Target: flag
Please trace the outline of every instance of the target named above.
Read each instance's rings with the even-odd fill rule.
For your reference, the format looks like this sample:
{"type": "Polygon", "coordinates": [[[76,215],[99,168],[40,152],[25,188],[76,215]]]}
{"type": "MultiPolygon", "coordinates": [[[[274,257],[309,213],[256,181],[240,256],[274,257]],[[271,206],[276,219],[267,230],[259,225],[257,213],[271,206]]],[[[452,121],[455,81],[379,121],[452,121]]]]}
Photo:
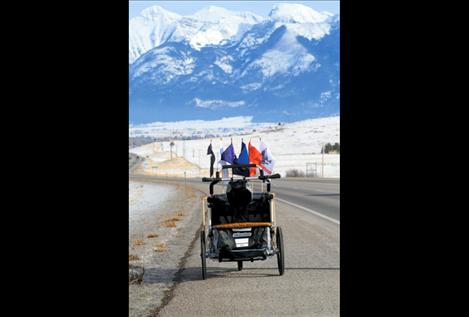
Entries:
{"type": "MultiPolygon", "coordinates": [[[[248,153],[247,148],[244,142],[242,142],[240,156],[239,154],[239,158],[234,161],[234,164],[249,164],[249,157],[248,153]]],[[[233,174],[244,176],[249,176],[249,169],[247,168],[237,168],[233,170],[233,174]]]]}
{"type": "Polygon", "coordinates": [[[261,167],[266,173],[270,175],[272,174],[275,163],[275,161],[272,155],[269,150],[263,142],[261,142],[260,147],[260,151],[262,155],[262,160],[261,167]]]}
{"type": "Polygon", "coordinates": [[[233,146],[233,144],[231,144],[222,152],[221,156],[221,160],[227,163],[232,164],[233,164],[234,159],[236,158],[233,146]]]}
{"type": "Polygon", "coordinates": [[[211,155],[210,160],[210,177],[214,176],[213,175],[213,167],[215,160],[215,155],[212,149],[212,145],[211,142],[207,150],[207,155],[211,155]]]}
{"type": "MultiPolygon", "coordinates": [[[[230,144],[225,150],[222,145],[220,150],[221,156],[221,158],[219,162],[220,166],[233,164],[235,159],[237,159],[234,151],[233,144],[230,144]]],[[[229,173],[228,169],[222,169],[222,173],[224,179],[229,177],[229,173]]]]}
{"type": "MultiPolygon", "coordinates": [[[[256,148],[249,142],[248,148],[249,150],[249,163],[251,164],[255,164],[260,165],[262,162],[262,155],[260,151],[256,148]]],[[[256,172],[257,168],[253,167],[251,167],[249,176],[252,176],[256,174],[256,172]]]]}

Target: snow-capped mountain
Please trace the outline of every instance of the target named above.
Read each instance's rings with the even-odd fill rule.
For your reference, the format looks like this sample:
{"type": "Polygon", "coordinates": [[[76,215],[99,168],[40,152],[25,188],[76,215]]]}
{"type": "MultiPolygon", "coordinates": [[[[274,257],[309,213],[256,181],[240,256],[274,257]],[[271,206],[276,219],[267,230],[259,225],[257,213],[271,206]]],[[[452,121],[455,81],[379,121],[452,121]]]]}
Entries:
{"type": "Polygon", "coordinates": [[[153,6],[142,11],[139,16],[134,18],[129,21],[129,63],[133,62],[141,55],[153,48],[158,46],[167,41],[174,31],[176,27],[176,21],[180,20],[181,16],[175,13],[166,10],[158,6],[153,6]]]}
{"type": "Polygon", "coordinates": [[[190,16],[182,16],[168,11],[158,6],[153,6],[142,11],[140,15],[130,20],[129,25],[129,63],[133,62],[141,55],[151,49],[169,41],[175,42],[186,41],[195,49],[199,49],[207,45],[215,45],[226,41],[239,39],[242,35],[251,26],[262,21],[263,18],[252,13],[246,12],[237,12],[229,11],[223,8],[211,6],[201,10],[190,16]]]}
{"type": "Polygon", "coordinates": [[[274,7],[266,19],[247,12],[234,12],[212,6],[186,17],[178,16],[158,7],[145,10],[140,17],[131,20],[129,56],[130,60],[135,59],[129,66],[130,121],[136,123],[198,119],[217,119],[230,116],[254,116],[254,121],[289,121],[338,114],[339,110],[339,17],[324,13],[320,13],[307,6],[296,4],[279,4],[274,7]]]}

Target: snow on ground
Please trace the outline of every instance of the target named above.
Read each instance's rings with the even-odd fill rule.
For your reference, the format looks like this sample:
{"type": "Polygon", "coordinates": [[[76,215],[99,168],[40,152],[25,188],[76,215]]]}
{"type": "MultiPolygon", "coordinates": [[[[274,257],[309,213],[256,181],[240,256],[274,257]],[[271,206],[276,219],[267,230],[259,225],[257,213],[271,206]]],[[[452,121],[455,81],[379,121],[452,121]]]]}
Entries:
{"type": "Polygon", "coordinates": [[[186,188],[180,185],[145,183],[134,179],[129,181],[129,279],[131,271],[144,272],[142,284],[129,284],[129,316],[149,316],[162,302],[166,295],[167,290],[174,286],[174,277],[179,268],[182,259],[200,225],[200,210],[201,194],[190,187],[186,188]]]}
{"type": "Polygon", "coordinates": [[[157,184],[148,184],[132,182],[129,182],[129,228],[131,236],[141,225],[141,223],[148,213],[154,214],[166,201],[174,196],[176,192],[173,187],[157,184]]]}
{"type": "MultiPolygon", "coordinates": [[[[240,154],[242,138],[247,146],[250,140],[259,150],[260,138],[267,145],[276,161],[274,171],[283,174],[290,169],[297,169],[305,172],[308,163],[310,168],[315,169],[318,176],[331,177],[340,177],[340,154],[321,154],[321,149],[324,143],[340,143],[340,116],[312,119],[284,124],[280,126],[273,124],[260,125],[254,133],[250,127],[244,130],[244,135],[240,130],[235,134],[221,138],[208,138],[193,140],[174,140],[173,158],[176,156],[183,159],[184,163],[179,160],[180,168],[179,174],[173,165],[171,171],[165,170],[161,163],[170,158],[170,142],[157,142],[132,149],[129,151],[147,159],[142,168],[148,174],[154,174],[183,175],[185,168],[188,176],[208,176],[208,169],[210,165],[210,157],[206,155],[208,146],[212,139],[212,148],[216,155],[216,163],[220,158],[220,146],[227,147],[232,140],[236,155],[240,154]],[[194,173],[194,165],[200,168],[198,173],[194,173]]],[[[211,129],[210,123],[205,122],[205,129],[211,129]]],[[[186,126],[191,126],[188,120],[186,126]]]]}

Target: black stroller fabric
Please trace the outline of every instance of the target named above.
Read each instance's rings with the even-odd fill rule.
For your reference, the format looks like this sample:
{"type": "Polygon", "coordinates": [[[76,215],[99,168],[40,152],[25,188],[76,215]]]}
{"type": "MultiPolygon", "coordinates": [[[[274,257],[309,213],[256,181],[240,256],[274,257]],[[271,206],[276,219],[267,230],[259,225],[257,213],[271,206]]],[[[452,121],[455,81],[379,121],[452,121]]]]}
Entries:
{"type": "Polygon", "coordinates": [[[246,207],[238,208],[231,205],[228,201],[226,194],[222,194],[214,195],[208,198],[208,206],[211,210],[212,215],[211,218],[212,225],[239,222],[271,222],[270,215],[270,201],[273,197],[272,194],[266,193],[254,193],[252,196],[252,200],[246,207]]]}
{"type": "Polygon", "coordinates": [[[229,183],[226,191],[227,199],[230,205],[231,206],[236,209],[244,209],[252,201],[253,195],[251,190],[247,186],[247,180],[237,180],[229,183]]]}

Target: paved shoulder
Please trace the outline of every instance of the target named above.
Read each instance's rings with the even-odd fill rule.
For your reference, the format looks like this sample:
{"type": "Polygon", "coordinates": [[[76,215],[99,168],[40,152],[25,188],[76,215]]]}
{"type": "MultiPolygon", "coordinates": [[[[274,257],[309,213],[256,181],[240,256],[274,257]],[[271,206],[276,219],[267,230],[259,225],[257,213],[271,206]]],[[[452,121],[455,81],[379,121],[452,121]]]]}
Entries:
{"type": "Polygon", "coordinates": [[[278,275],[276,257],[252,263],[245,262],[242,272],[237,271],[235,262],[220,263],[208,261],[208,280],[201,280],[200,249],[198,244],[192,251],[169,303],[161,309],[159,316],[339,316],[339,226],[325,219],[318,217],[303,210],[278,202],[277,207],[277,219],[284,232],[286,270],[283,276],[278,275]]]}

